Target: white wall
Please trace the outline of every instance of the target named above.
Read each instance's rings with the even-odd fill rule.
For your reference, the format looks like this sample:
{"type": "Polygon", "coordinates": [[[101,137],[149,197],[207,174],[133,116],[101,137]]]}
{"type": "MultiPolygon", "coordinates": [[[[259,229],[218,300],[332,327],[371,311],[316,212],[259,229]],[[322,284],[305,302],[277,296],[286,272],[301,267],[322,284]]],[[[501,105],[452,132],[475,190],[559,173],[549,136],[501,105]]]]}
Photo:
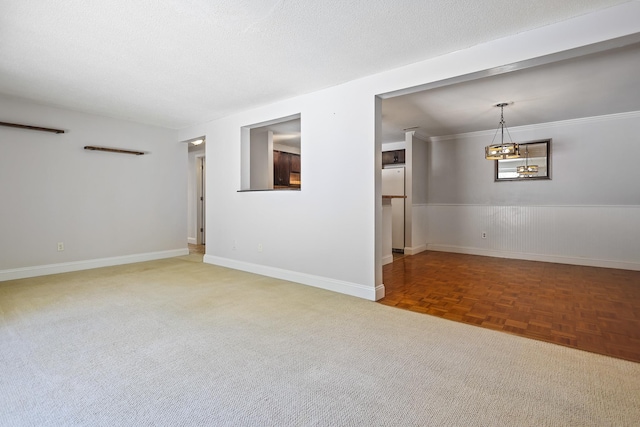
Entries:
{"type": "Polygon", "coordinates": [[[483,150],[491,138],[490,133],[469,134],[430,142],[429,183],[427,210],[428,235],[427,240],[429,249],[617,268],[640,269],[640,168],[636,167],[640,155],[640,112],[509,129],[514,141],[524,142],[537,139],[552,138],[551,153],[551,180],[535,180],[523,182],[494,182],[494,162],[485,160],[483,150]],[[487,238],[481,239],[481,232],[487,232],[487,238]]]}
{"type": "MultiPolygon", "coordinates": [[[[340,87],[283,102],[276,105],[238,114],[203,125],[207,138],[207,202],[214,200],[225,209],[207,209],[207,254],[205,261],[276,276],[283,275],[288,279],[371,298],[375,297],[374,279],[375,263],[374,211],[376,199],[374,191],[353,191],[371,186],[374,178],[375,162],[373,97],[353,96],[354,102],[345,103],[340,99],[346,88],[340,87]],[[240,192],[240,127],[298,114],[302,117],[301,167],[304,172],[304,184],[302,191],[270,191],[240,192]],[[348,129],[352,122],[369,122],[368,130],[348,129]],[[367,206],[368,214],[361,218],[354,207],[367,206]],[[366,272],[361,269],[361,265],[367,265],[366,272]],[[262,244],[262,252],[258,251],[258,244],[262,244]],[[224,163],[215,159],[226,158],[224,163]]],[[[185,130],[179,139],[188,139],[191,130],[185,130]]]]}
{"type": "Polygon", "coordinates": [[[207,262],[233,267],[372,299],[380,298],[384,293],[381,277],[381,218],[382,208],[379,171],[381,146],[379,135],[380,100],[376,95],[517,62],[630,34],[640,32],[640,3],[632,2],[571,20],[484,44],[317,92],[236,114],[182,131],[179,139],[184,140],[202,134],[207,134],[207,201],[218,203],[225,208],[207,209],[207,262]],[[305,173],[303,190],[294,192],[239,192],[241,175],[240,127],[298,113],[302,114],[302,167],[305,173]],[[263,252],[257,251],[258,244],[262,244],[263,252]]]}
{"type": "Polygon", "coordinates": [[[0,97],[0,117],[6,122],[65,129],[66,133],[56,134],[0,127],[0,280],[31,276],[176,255],[184,252],[186,247],[187,191],[186,175],[187,161],[186,144],[179,144],[174,131],[55,108],[42,106],[14,98],[0,97]],[[138,156],[83,150],[85,144],[147,151],[148,155],[138,156]],[[64,242],[65,251],[57,251],[57,242],[64,242]]]}

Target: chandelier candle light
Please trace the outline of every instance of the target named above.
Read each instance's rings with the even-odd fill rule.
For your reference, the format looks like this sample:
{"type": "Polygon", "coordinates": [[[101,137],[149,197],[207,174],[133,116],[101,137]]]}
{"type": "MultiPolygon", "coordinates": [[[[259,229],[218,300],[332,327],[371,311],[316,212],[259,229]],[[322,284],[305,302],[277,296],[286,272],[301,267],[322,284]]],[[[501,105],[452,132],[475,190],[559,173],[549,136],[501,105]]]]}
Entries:
{"type": "MultiPolygon", "coordinates": [[[[494,105],[501,108],[501,119],[499,123],[499,127],[494,135],[491,145],[485,147],[485,158],[488,160],[492,160],[509,159],[520,158],[519,148],[518,144],[512,142],[508,143],[504,143],[504,137],[505,123],[503,111],[504,107],[508,105],[508,103],[501,103],[494,105]],[[499,128],[501,131],[501,144],[493,144],[499,128]]],[[[510,135],[507,128],[507,132],[511,141],[510,135]]]]}

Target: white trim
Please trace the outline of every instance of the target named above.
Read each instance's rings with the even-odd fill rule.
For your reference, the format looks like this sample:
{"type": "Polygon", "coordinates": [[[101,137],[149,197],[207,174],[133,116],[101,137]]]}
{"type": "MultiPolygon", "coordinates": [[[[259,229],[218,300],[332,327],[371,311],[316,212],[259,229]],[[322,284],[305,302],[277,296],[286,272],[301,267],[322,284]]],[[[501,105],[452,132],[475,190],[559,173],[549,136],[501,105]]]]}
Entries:
{"type": "MultiPolygon", "coordinates": [[[[640,117],[640,111],[634,111],[630,112],[616,113],[606,115],[587,117],[551,122],[527,125],[519,126],[509,127],[510,131],[526,131],[533,130],[548,129],[560,126],[579,124],[597,123],[597,122],[640,117]]],[[[490,130],[486,130],[470,132],[465,133],[448,135],[430,137],[426,138],[431,142],[448,141],[446,140],[493,136],[495,129],[490,130]]]]}
{"type": "Polygon", "coordinates": [[[197,239],[193,237],[188,237],[188,244],[195,244],[193,245],[197,244],[197,239]]]}
{"type": "Polygon", "coordinates": [[[386,265],[393,262],[393,256],[392,254],[390,255],[383,256],[382,261],[382,265],[386,265]]]}
{"type": "Polygon", "coordinates": [[[422,245],[411,247],[405,247],[404,250],[404,254],[409,255],[414,255],[427,250],[427,246],[426,244],[422,244],[422,245]]]}
{"type": "Polygon", "coordinates": [[[535,261],[586,266],[640,271],[640,263],[620,261],[593,259],[552,255],[500,251],[478,248],[436,244],[427,244],[427,250],[458,253],[484,256],[535,261]]]}
{"type": "Polygon", "coordinates": [[[384,285],[374,287],[318,276],[272,267],[261,265],[210,255],[204,255],[203,260],[204,263],[216,265],[261,275],[294,282],[327,290],[357,297],[373,301],[382,298],[380,295],[384,296],[384,285]]]}
{"type": "Polygon", "coordinates": [[[560,205],[540,204],[530,205],[520,204],[516,205],[512,204],[499,205],[493,204],[466,204],[444,203],[430,203],[423,206],[432,207],[480,207],[530,207],[553,208],[632,208],[639,209],[640,205],[577,205],[560,205]]]}
{"type": "Polygon", "coordinates": [[[0,282],[5,281],[70,272],[119,265],[149,261],[167,258],[182,256],[190,254],[188,248],[122,256],[62,263],[34,266],[4,270],[0,270],[0,282]]]}

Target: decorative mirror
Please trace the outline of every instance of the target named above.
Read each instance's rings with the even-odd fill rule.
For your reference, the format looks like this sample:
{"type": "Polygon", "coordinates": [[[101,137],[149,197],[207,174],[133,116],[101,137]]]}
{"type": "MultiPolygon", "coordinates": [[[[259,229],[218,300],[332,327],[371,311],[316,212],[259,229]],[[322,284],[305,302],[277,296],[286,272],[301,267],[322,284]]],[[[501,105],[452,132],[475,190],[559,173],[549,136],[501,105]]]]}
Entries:
{"type": "Polygon", "coordinates": [[[520,158],[495,160],[495,181],[514,181],[529,180],[550,179],[550,153],[551,139],[541,140],[518,144],[520,156],[520,158]]]}

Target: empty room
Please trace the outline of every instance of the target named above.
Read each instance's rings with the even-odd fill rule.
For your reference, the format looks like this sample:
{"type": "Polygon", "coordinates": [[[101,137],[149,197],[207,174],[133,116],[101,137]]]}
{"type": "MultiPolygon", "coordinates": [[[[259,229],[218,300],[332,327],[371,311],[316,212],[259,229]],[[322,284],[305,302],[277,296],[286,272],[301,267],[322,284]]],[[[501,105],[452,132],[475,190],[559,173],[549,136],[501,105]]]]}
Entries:
{"type": "Polygon", "coordinates": [[[172,1],[52,2],[8,0],[0,4],[0,282],[0,425],[452,425],[617,425],[638,424],[640,244],[640,95],[634,72],[640,66],[640,2],[607,0],[572,1],[404,2],[172,1]],[[402,174],[402,185],[392,191],[386,178],[402,174]]]}

